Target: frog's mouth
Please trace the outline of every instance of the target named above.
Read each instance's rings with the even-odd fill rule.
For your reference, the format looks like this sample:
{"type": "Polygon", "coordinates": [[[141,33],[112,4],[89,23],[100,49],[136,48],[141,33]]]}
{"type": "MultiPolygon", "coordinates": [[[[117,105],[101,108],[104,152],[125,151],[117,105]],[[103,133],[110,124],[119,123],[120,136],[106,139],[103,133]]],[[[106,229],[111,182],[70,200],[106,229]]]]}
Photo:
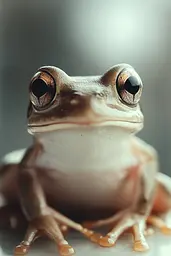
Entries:
{"type": "Polygon", "coordinates": [[[47,123],[37,124],[29,124],[28,127],[28,132],[32,134],[36,133],[40,133],[49,132],[57,130],[63,130],[72,129],[80,127],[104,127],[104,126],[109,127],[114,127],[119,128],[128,132],[129,133],[135,133],[139,131],[143,128],[143,122],[139,121],[137,121],[131,120],[133,121],[125,120],[102,120],[104,121],[89,122],[83,121],[77,122],[69,121],[61,122],[63,121],[47,123]]]}

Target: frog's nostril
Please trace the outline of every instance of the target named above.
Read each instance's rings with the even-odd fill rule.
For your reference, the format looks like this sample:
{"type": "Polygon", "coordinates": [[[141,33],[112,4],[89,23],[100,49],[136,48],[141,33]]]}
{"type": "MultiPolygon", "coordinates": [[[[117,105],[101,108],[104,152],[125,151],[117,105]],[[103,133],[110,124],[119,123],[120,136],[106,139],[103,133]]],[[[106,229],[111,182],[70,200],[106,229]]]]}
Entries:
{"type": "Polygon", "coordinates": [[[71,105],[78,105],[79,104],[79,100],[77,99],[72,99],[70,102],[71,105]]]}

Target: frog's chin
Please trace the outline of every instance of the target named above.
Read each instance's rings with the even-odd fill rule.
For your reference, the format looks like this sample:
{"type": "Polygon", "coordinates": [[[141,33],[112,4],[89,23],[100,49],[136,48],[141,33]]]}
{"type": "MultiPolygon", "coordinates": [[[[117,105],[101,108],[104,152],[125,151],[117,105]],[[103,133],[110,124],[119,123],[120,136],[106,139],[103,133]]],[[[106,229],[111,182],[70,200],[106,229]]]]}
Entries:
{"type": "Polygon", "coordinates": [[[66,130],[70,129],[94,127],[94,128],[101,127],[115,127],[118,129],[123,130],[128,133],[134,133],[134,134],[138,132],[143,128],[143,123],[141,122],[137,122],[123,121],[117,120],[119,121],[113,121],[93,122],[90,123],[86,122],[79,122],[81,123],[75,122],[66,122],[54,123],[50,123],[39,125],[28,125],[28,132],[31,134],[41,133],[52,132],[59,130],[66,130]]]}

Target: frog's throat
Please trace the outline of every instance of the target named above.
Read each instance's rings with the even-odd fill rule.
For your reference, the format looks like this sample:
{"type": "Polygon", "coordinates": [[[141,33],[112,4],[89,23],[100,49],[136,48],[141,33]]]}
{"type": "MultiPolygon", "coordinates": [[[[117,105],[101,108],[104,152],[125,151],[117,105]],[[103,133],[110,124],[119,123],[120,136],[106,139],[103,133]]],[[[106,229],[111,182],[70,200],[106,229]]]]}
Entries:
{"type": "Polygon", "coordinates": [[[132,153],[130,139],[132,136],[128,134],[125,130],[121,130],[120,128],[106,127],[97,127],[79,127],[76,129],[60,130],[53,132],[42,133],[37,135],[37,140],[43,145],[44,149],[44,153],[39,159],[37,165],[50,167],[54,169],[57,165],[59,170],[66,172],[71,172],[104,171],[116,170],[120,169],[121,164],[123,168],[133,164],[132,153]]]}

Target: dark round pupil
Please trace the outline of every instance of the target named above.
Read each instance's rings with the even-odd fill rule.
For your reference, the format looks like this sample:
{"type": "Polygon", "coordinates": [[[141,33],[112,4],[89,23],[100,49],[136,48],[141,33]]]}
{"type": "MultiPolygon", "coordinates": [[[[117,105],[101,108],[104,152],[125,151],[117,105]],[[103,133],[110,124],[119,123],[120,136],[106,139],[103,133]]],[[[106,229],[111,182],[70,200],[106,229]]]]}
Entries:
{"type": "Polygon", "coordinates": [[[126,81],[124,85],[124,89],[130,93],[134,95],[138,92],[140,87],[139,82],[137,78],[133,76],[130,76],[126,81]]]}
{"type": "Polygon", "coordinates": [[[38,98],[39,98],[48,92],[50,88],[47,85],[42,79],[39,79],[35,80],[32,84],[32,91],[34,95],[38,98]]]}

